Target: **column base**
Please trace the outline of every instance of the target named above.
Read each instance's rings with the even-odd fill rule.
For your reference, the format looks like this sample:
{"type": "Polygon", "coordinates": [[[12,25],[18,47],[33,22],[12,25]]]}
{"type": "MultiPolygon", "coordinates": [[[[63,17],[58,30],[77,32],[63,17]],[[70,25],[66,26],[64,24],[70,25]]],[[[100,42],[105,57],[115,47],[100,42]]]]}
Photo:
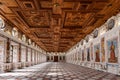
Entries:
{"type": "Polygon", "coordinates": [[[22,63],[20,62],[16,62],[18,63],[14,63],[14,69],[22,69],[22,63]]]}
{"type": "Polygon", "coordinates": [[[2,67],[2,71],[5,72],[11,72],[13,68],[11,67],[13,67],[12,64],[13,63],[3,63],[2,67]]]}

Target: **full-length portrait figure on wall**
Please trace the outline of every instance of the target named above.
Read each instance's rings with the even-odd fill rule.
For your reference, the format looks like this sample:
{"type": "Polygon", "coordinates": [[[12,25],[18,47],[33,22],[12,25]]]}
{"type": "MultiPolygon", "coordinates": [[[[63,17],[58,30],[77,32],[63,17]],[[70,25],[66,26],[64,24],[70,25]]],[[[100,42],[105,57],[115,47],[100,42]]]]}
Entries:
{"type": "Polygon", "coordinates": [[[90,61],[90,50],[91,49],[87,48],[87,61],[90,61]]]}
{"type": "Polygon", "coordinates": [[[108,52],[107,50],[108,56],[108,62],[113,63],[117,63],[118,61],[118,38],[114,38],[112,39],[107,41],[107,48],[108,52]]]}
{"type": "Polygon", "coordinates": [[[101,54],[102,58],[101,58],[103,63],[104,61],[105,63],[105,46],[104,48],[105,44],[104,41],[105,41],[103,37],[101,40],[101,54]]]}
{"type": "Polygon", "coordinates": [[[82,61],[84,61],[84,50],[82,50],[82,61]]]}
{"type": "Polygon", "coordinates": [[[100,62],[100,44],[98,44],[94,46],[94,50],[95,58],[95,62],[100,62]]]}
{"type": "Polygon", "coordinates": [[[91,60],[93,60],[93,44],[92,42],[90,48],[91,46],[91,54],[90,52],[91,56],[91,60]]]}
{"type": "Polygon", "coordinates": [[[80,54],[81,50],[81,48],[78,52],[78,60],[81,60],[81,55],[80,57],[81,52],[80,54]]]}
{"type": "Polygon", "coordinates": [[[77,60],[77,52],[75,52],[75,60],[77,60]]]}
{"type": "Polygon", "coordinates": [[[87,59],[86,47],[84,47],[84,61],[88,60],[87,59]]]}

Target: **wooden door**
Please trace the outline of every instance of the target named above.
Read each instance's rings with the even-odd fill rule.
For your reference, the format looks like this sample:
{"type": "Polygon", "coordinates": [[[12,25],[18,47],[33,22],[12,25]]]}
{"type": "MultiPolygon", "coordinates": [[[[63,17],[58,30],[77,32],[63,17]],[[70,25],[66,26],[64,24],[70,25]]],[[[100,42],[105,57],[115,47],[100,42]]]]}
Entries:
{"type": "Polygon", "coordinates": [[[54,62],[58,62],[58,56],[54,56],[54,62]]]}

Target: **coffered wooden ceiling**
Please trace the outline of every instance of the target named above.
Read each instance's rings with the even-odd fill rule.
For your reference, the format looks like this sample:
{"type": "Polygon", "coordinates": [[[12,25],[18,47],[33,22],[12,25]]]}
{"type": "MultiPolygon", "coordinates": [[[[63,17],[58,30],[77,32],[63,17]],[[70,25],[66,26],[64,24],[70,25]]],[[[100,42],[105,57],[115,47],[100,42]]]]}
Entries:
{"type": "Polygon", "coordinates": [[[99,27],[109,18],[119,12],[120,4],[120,0],[0,0],[0,14],[4,16],[6,19],[12,23],[38,44],[41,48],[47,51],[52,52],[62,52],[66,51],[82,39],[85,38],[86,35],[92,32],[95,28],[99,27]]]}

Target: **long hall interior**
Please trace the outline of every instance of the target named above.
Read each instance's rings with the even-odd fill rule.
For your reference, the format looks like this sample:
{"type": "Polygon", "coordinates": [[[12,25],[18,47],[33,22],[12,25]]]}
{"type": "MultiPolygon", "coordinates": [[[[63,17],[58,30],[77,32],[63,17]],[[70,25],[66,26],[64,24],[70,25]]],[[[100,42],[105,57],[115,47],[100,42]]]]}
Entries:
{"type": "Polygon", "coordinates": [[[0,0],[0,80],[120,80],[120,0],[0,0]]]}

